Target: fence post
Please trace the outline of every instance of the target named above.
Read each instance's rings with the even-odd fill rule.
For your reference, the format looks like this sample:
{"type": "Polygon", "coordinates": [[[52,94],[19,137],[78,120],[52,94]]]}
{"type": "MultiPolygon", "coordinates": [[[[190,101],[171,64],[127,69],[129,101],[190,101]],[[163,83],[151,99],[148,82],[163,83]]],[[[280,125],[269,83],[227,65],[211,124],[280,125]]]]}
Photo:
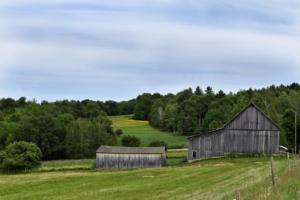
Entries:
{"type": "Polygon", "coordinates": [[[271,156],[271,160],[270,164],[271,166],[271,170],[272,184],[274,188],[275,185],[275,176],[274,171],[273,160],[273,156],[271,156]]]}
{"type": "Polygon", "coordinates": [[[287,152],[287,156],[288,164],[288,170],[290,174],[291,168],[290,161],[290,157],[289,152],[287,152]]]}
{"type": "Polygon", "coordinates": [[[240,190],[238,188],[235,192],[235,200],[240,200],[240,190]]]}

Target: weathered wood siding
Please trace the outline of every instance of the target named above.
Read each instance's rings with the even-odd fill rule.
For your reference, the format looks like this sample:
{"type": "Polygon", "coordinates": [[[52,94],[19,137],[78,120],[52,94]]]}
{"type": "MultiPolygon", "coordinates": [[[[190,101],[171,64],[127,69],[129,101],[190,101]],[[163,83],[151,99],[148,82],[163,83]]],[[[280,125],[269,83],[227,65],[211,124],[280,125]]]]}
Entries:
{"type": "Polygon", "coordinates": [[[236,117],[236,118],[225,125],[224,129],[235,130],[272,130],[277,131],[279,130],[277,126],[260,111],[253,106],[250,106],[236,117]]]}
{"type": "Polygon", "coordinates": [[[221,156],[227,154],[275,154],[279,152],[279,137],[280,131],[277,125],[273,122],[254,106],[252,105],[247,108],[221,129],[218,130],[211,133],[190,137],[188,143],[188,158],[189,160],[221,156]]]}
{"type": "Polygon", "coordinates": [[[162,167],[166,162],[166,155],[164,154],[122,154],[102,153],[97,153],[96,156],[96,167],[99,168],[141,168],[158,167],[162,167]]]}
{"type": "Polygon", "coordinates": [[[279,152],[279,131],[271,131],[267,130],[263,131],[249,130],[224,130],[222,134],[224,135],[224,154],[274,154],[279,152]]]}
{"type": "Polygon", "coordinates": [[[188,157],[189,159],[193,159],[193,151],[196,155],[196,158],[205,158],[210,157],[219,156],[223,155],[224,151],[223,152],[224,141],[223,134],[219,131],[215,132],[208,135],[198,136],[192,140],[189,140],[189,153],[188,157]]]}

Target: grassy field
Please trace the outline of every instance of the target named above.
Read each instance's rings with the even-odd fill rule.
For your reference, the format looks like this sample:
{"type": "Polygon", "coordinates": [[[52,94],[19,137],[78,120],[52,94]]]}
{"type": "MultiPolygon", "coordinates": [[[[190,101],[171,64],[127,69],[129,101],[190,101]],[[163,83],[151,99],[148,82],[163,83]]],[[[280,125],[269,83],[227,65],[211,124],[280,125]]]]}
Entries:
{"type": "Polygon", "coordinates": [[[123,130],[125,136],[126,135],[133,135],[140,138],[141,140],[141,146],[148,146],[150,142],[154,140],[158,140],[166,142],[169,147],[184,146],[186,145],[186,137],[171,133],[165,132],[160,131],[155,129],[150,126],[148,121],[135,120],[131,119],[132,115],[128,115],[124,116],[114,116],[109,118],[112,120],[114,129],[118,129],[119,128],[123,130]]]}
{"type": "Polygon", "coordinates": [[[39,169],[36,170],[40,171],[50,171],[69,170],[82,170],[91,169],[93,168],[95,163],[95,159],[83,159],[79,160],[66,160],[48,161],[44,161],[39,169]]]}
{"type": "MultiPolygon", "coordinates": [[[[186,150],[171,150],[167,151],[167,166],[162,168],[148,169],[141,169],[119,170],[115,169],[107,170],[98,170],[94,169],[95,159],[51,161],[43,162],[40,168],[30,173],[12,174],[0,174],[0,200],[62,200],[80,200],[84,199],[95,200],[158,200],[162,199],[171,200],[175,199],[204,200],[230,200],[234,199],[236,191],[240,191],[241,199],[246,200],[261,199],[280,200],[300,199],[300,160],[296,159],[292,159],[288,162],[285,157],[275,157],[274,162],[274,167],[276,178],[276,186],[272,187],[270,168],[270,157],[253,157],[223,158],[204,160],[192,163],[188,163],[184,162],[186,155],[186,150]]],[[[131,120],[129,116],[112,117],[115,128],[122,128],[126,134],[136,135],[141,138],[143,147],[153,140],[164,140],[170,145],[177,145],[185,143],[185,138],[167,133],[161,132],[154,129],[149,126],[148,122],[142,121],[131,120]]]]}
{"type": "MultiPolygon", "coordinates": [[[[288,177],[285,171],[287,167],[286,159],[282,158],[276,158],[274,162],[277,184],[276,188],[272,189],[271,185],[270,170],[270,162],[268,157],[262,157],[258,158],[227,158],[207,160],[189,164],[182,164],[177,166],[154,169],[114,170],[82,170],[70,171],[38,172],[14,175],[0,175],[0,199],[6,200],[25,199],[46,199],[84,199],[117,200],[121,199],[128,200],[159,199],[232,199],[236,190],[240,189],[242,199],[299,199],[300,195],[299,191],[300,181],[300,169],[298,166],[288,177]],[[276,195],[277,192],[280,196],[276,195]]],[[[47,166],[63,167],[65,163],[43,163],[47,166]]],[[[174,153],[173,157],[180,157],[180,153],[178,154],[174,153]]],[[[84,163],[88,160],[82,160],[78,163],[84,163]]]]}

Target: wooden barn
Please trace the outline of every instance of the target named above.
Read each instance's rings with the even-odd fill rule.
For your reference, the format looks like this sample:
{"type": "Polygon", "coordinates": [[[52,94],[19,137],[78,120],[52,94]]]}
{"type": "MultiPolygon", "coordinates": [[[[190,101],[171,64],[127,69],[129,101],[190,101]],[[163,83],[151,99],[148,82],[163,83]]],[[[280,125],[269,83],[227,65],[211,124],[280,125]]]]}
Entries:
{"type": "Polygon", "coordinates": [[[105,146],[101,146],[96,152],[96,167],[99,168],[143,168],[158,167],[162,167],[166,162],[166,151],[165,147],[121,147],[105,146]]]}
{"type": "Polygon", "coordinates": [[[188,137],[188,160],[192,160],[212,157],[216,157],[231,154],[275,154],[279,152],[279,140],[280,130],[279,126],[275,123],[254,104],[252,103],[239,113],[230,121],[221,128],[210,132],[188,137]]]}

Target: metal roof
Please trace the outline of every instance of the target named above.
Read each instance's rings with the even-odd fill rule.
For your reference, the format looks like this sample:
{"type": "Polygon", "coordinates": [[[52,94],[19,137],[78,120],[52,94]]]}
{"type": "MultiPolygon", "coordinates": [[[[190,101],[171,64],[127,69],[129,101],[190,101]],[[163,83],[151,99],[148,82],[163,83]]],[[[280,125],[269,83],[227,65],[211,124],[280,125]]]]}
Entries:
{"type": "Polygon", "coordinates": [[[100,146],[96,152],[97,153],[103,153],[120,154],[164,154],[166,150],[166,148],[164,147],[129,147],[111,146],[100,146]]]}

